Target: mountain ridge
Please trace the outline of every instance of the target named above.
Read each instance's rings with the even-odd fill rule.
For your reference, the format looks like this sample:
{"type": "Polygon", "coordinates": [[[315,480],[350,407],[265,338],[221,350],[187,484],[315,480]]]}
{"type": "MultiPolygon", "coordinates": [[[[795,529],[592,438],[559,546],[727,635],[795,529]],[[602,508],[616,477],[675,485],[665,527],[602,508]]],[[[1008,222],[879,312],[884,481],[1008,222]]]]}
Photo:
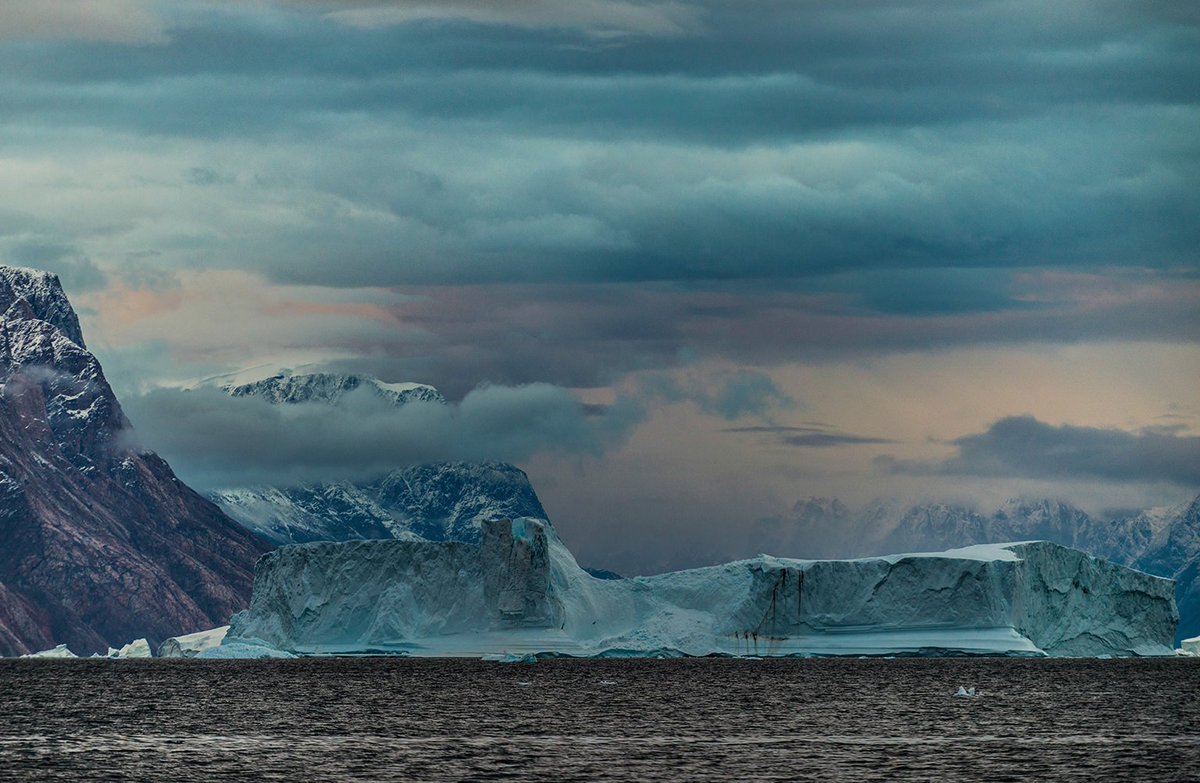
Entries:
{"type": "MultiPolygon", "coordinates": [[[[213,490],[209,495],[229,516],[277,545],[322,541],[387,539],[479,542],[481,521],[488,519],[547,516],[526,474],[517,466],[497,461],[475,462],[450,462],[402,467],[366,481],[312,482],[289,486],[260,485],[213,490]]],[[[297,372],[285,369],[259,380],[220,386],[233,397],[255,397],[277,405],[310,404],[341,405],[350,393],[370,392],[397,408],[413,403],[446,404],[445,398],[432,385],[417,383],[386,383],[370,375],[317,372],[297,372]]]]}
{"type": "Polygon", "coordinates": [[[103,652],[142,635],[156,641],[178,633],[221,624],[246,604],[250,593],[253,563],[268,546],[181,482],[161,457],[130,445],[132,429],[95,356],[86,349],[77,317],[56,275],[40,271],[0,265],[0,489],[0,639],[1,655],[25,654],[64,643],[78,653],[103,652]]]}

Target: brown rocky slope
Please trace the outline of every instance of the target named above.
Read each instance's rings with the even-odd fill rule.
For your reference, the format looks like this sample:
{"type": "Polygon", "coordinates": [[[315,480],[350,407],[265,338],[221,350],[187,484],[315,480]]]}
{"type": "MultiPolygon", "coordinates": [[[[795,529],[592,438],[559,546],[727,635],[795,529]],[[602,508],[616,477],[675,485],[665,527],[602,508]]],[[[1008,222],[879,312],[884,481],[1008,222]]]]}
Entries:
{"type": "Polygon", "coordinates": [[[249,601],[255,560],[270,546],[226,516],[222,511],[181,482],[162,458],[133,446],[130,427],[95,357],[86,349],[77,318],[55,275],[0,265],[0,515],[0,655],[17,655],[65,643],[77,654],[97,653],[145,635],[154,647],[165,637],[224,624],[249,601]]]}

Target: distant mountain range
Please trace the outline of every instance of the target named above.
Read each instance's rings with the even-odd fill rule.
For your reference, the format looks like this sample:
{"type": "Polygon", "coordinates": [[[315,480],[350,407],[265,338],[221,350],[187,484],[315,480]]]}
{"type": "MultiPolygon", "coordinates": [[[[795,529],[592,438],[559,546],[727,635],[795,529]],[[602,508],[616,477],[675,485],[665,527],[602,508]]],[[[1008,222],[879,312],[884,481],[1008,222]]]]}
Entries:
{"type": "MultiPolygon", "coordinates": [[[[278,545],[319,541],[421,538],[425,540],[479,542],[481,520],[528,516],[542,518],[547,516],[525,473],[511,464],[496,462],[470,463],[452,462],[401,468],[368,482],[322,482],[283,487],[263,486],[224,489],[210,493],[210,498],[235,520],[278,545]]],[[[399,407],[411,402],[445,403],[444,397],[431,386],[410,383],[388,384],[370,376],[282,371],[262,380],[223,387],[232,397],[254,396],[274,404],[340,404],[348,392],[366,390],[399,407]]]]}
{"type": "Polygon", "coordinates": [[[77,653],[105,652],[144,635],[154,643],[183,632],[224,624],[232,613],[244,608],[249,598],[254,561],[269,545],[227,517],[214,505],[184,485],[161,458],[131,445],[129,424],[95,357],[87,350],[76,314],[54,274],[0,265],[0,467],[0,655],[24,654],[64,643],[77,653]]]}
{"type": "Polygon", "coordinates": [[[905,507],[880,500],[856,511],[835,499],[810,498],[797,502],[789,515],[760,521],[754,529],[755,542],[765,550],[783,556],[822,558],[853,557],[902,552],[933,551],[976,544],[1047,539],[1157,576],[1168,576],[1177,580],[1177,601],[1181,616],[1179,632],[1181,638],[1200,634],[1200,495],[1188,503],[1099,518],[1067,503],[1053,500],[1013,499],[987,515],[965,506],[938,503],[905,507]]]}

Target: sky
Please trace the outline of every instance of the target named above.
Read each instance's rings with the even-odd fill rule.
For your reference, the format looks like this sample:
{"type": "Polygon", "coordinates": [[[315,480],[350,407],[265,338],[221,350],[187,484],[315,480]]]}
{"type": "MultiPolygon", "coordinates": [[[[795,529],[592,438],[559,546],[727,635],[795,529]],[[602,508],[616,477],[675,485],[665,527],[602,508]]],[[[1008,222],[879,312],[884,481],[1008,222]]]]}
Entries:
{"type": "Polygon", "coordinates": [[[1200,492],[1200,6],[1166,0],[790,0],[492,0],[253,0],[249,2],[43,0],[0,4],[0,261],[57,271],[141,440],[199,489],[247,483],[366,478],[390,467],[435,459],[504,459],[525,468],[561,535],[587,562],[642,573],[743,554],[756,521],[783,516],[802,498],[945,500],[993,507],[1009,496],[1059,497],[1093,512],[1182,502],[1200,492]],[[366,404],[322,415],[272,413],[194,385],[207,378],[287,367],[363,373],[438,386],[451,405],[389,418],[366,404]]]}

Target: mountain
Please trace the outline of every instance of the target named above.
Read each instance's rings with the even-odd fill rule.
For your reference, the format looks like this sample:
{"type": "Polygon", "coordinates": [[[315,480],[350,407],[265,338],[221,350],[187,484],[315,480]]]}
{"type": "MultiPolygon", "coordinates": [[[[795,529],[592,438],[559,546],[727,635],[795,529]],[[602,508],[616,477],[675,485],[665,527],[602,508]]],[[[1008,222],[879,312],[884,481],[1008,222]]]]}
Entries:
{"type": "Polygon", "coordinates": [[[0,469],[0,655],[24,654],[64,643],[75,653],[103,652],[143,636],[155,643],[172,635],[223,624],[249,599],[254,561],[268,546],[181,482],[162,458],[133,446],[132,430],[98,362],[85,346],[78,319],[56,276],[45,272],[0,266],[0,469]]]}
{"type": "MultiPolygon", "coordinates": [[[[368,482],[320,482],[287,487],[260,486],[214,490],[210,496],[229,516],[277,545],[312,542],[382,539],[414,539],[479,542],[481,521],[488,519],[547,516],[525,473],[511,464],[496,462],[469,463],[457,462],[406,467],[368,482]]],[[[232,396],[255,396],[275,404],[341,404],[349,391],[368,390],[398,407],[415,402],[445,404],[445,398],[432,386],[410,383],[385,383],[371,376],[283,371],[262,380],[223,387],[232,396]]]]}
{"type": "Polygon", "coordinates": [[[430,402],[443,404],[447,401],[433,386],[416,383],[386,383],[370,376],[327,373],[297,374],[290,370],[284,370],[269,377],[255,381],[223,387],[233,397],[253,396],[264,399],[274,404],[291,404],[307,402],[319,402],[336,405],[347,393],[361,389],[370,391],[397,406],[413,401],[430,402]]]}
{"type": "Polygon", "coordinates": [[[757,529],[771,533],[764,543],[780,545],[773,551],[807,557],[856,557],[898,552],[937,551],[947,548],[1012,541],[1045,540],[1075,549],[1157,576],[1176,578],[1176,596],[1181,616],[1179,631],[1181,639],[1200,633],[1200,496],[1189,503],[1106,517],[1095,517],[1066,502],[1043,499],[1012,499],[990,514],[962,505],[935,503],[903,508],[877,501],[856,514],[838,501],[814,497],[797,503],[789,516],[761,521],[757,529]]]}

